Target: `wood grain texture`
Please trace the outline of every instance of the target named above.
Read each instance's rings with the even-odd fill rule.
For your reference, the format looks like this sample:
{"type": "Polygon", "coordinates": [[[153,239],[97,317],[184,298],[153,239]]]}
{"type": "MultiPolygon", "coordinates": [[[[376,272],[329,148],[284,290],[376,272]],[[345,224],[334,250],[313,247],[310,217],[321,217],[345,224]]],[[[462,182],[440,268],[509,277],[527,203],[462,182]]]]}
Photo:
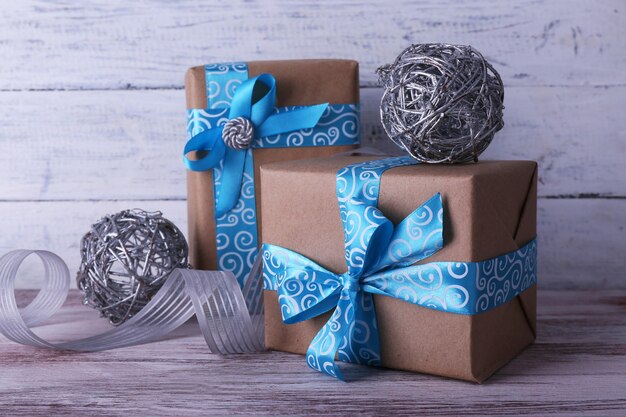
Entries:
{"type": "MultiPolygon", "coordinates": [[[[538,341],[481,386],[427,375],[345,365],[353,379],[350,383],[341,383],[310,370],[302,356],[273,352],[222,357],[210,354],[194,322],[190,322],[166,340],[146,345],[104,352],[80,354],[36,349],[17,345],[0,336],[0,408],[4,416],[95,415],[353,415],[512,416],[560,415],[575,416],[624,416],[626,409],[626,291],[605,291],[593,292],[540,290],[538,296],[538,341]]],[[[40,336],[60,341],[98,333],[107,328],[106,321],[96,318],[96,313],[79,304],[78,294],[74,292],[61,312],[36,330],[40,336]]],[[[23,298],[32,297],[30,293],[20,293],[23,298]]]]}
{"type": "MultiPolygon", "coordinates": [[[[78,242],[91,223],[106,213],[133,207],[159,211],[186,230],[185,177],[179,158],[185,131],[183,76],[188,66],[217,61],[322,57],[354,58],[360,60],[364,142],[390,150],[379,123],[375,68],[390,61],[409,43],[441,41],[470,44],[482,51],[502,75],[506,86],[505,125],[484,157],[540,161],[539,240],[539,308],[538,342],[482,386],[421,375],[351,366],[357,381],[344,385],[309,370],[300,356],[277,353],[223,357],[210,355],[193,322],[162,342],[102,353],[74,354],[25,348],[0,337],[0,414],[4,416],[93,415],[291,415],[295,414],[386,415],[573,415],[626,416],[626,281],[624,255],[626,236],[626,123],[621,111],[626,107],[626,11],[622,0],[503,0],[421,1],[278,0],[274,2],[234,0],[230,2],[91,1],[30,0],[4,3],[0,11],[0,254],[21,247],[51,249],[66,259],[72,272],[78,267],[78,242]],[[567,291],[562,288],[622,288],[614,291],[567,291]]],[[[108,324],[79,302],[75,291],[66,307],[36,333],[59,341],[104,331],[108,324]]],[[[23,266],[19,287],[39,286],[41,267],[31,260],[23,266]]]]}
{"type": "MultiPolygon", "coordinates": [[[[136,201],[120,200],[118,201],[75,201],[53,202],[11,202],[0,203],[0,255],[18,248],[49,250],[59,255],[68,265],[73,278],[80,264],[79,243],[84,234],[90,230],[90,226],[104,216],[126,209],[138,208],[148,211],[161,211],[164,216],[176,224],[186,236],[187,232],[186,201],[136,201]]],[[[20,271],[19,279],[16,284],[18,288],[38,288],[43,281],[38,262],[28,262],[20,271]]],[[[74,280],[71,286],[76,287],[74,280]]]]}
{"type": "Polygon", "coordinates": [[[73,3],[30,0],[3,4],[0,14],[0,56],[11,58],[0,67],[0,89],[101,89],[181,87],[183,72],[188,66],[216,61],[326,57],[354,58],[362,63],[362,85],[374,85],[376,67],[391,61],[410,43],[443,42],[471,44],[483,52],[502,74],[508,85],[622,85],[626,83],[626,48],[624,4],[619,0],[592,2],[585,0],[540,1],[536,0],[467,1],[405,0],[383,3],[373,0],[359,1],[309,0],[265,2],[259,1],[206,2],[187,0],[174,3],[143,1],[129,3],[96,1],[73,3]]]}
{"type": "MultiPolygon", "coordinates": [[[[0,92],[0,120],[4,121],[0,134],[0,200],[79,200],[144,199],[155,200],[182,199],[186,198],[185,173],[181,154],[185,139],[184,91],[179,90],[143,90],[137,91],[29,92],[0,92]]],[[[614,110],[626,107],[626,86],[606,88],[584,87],[516,87],[507,89],[504,129],[498,133],[483,157],[487,159],[527,159],[539,161],[540,196],[556,196],[594,193],[604,196],[626,196],[626,165],[622,162],[626,150],[626,119],[614,110]],[[598,115],[592,124],[588,117],[591,108],[598,115]]],[[[362,89],[363,142],[394,152],[399,151],[384,134],[379,118],[380,89],[362,89]]]]}
{"type": "MultiPolygon", "coordinates": [[[[540,199],[538,210],[538,278],[542,288],[583,288],[588,289],[623,288],[626,277],[624,270],[624,242],[626,238],[626,200],[572,199],[540,199]]],[[[50,250],[61,256],[68,264],[73,275],[78,268],[80,259],[78,247],[80,240],[91,224],[106,214],[129,208],[141,208],[147,210],[160,210],[186,233],[186,203],[182,201],[119,201],[14,202],[0,202],[0,255],[17,248],[42,249],[50,250]]],[[[43,281],[36,261],[26,265],[20,272],[19,288],[36,288],[43,281]]]]}
{"type": "MultiPolygon", "coordinates": [[[[502,74],[506,85],[505,129],[497,135],[485,158],[538,160],[540,165],[540,271],[547,287],[626,288],[623,270],[626,184],[626,122],[619,111],[626,106],[626,14],[621,0],[607,0],[596,4],[585,0],[443,1],[397,1],[388,5],[372,0],[356,1],[234,1],[223,4],[186,0],[172,4],[142,0],[137,2],[91,1],[75,4],[54,0],[7,2],[0,10],[0,121],[0,253],[22,246],[56,250],[75,270],[78,241],[89,225],[105,213],[136,206],[161,210],[182,228],[186,228],[185,177],[179,154],[185,139],[183,76],[188,66],[214,61],[322,57],[349,57],[361,61],[361,77],[364,143],[395,151],[384,135],[378,120],[379,89],[375,87],[374,68],[391,61],[399,51],[412,42],[444,41],[471,44],[481,50],[502,74]]],[[[26,269],[22,287],[36,285],[26,269]]]]}

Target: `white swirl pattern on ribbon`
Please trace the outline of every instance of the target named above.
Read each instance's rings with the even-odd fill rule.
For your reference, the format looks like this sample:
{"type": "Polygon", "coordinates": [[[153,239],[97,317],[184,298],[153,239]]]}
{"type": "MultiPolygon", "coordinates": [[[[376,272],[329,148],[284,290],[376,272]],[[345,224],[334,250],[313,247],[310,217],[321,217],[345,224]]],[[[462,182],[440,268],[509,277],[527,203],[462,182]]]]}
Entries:
{"type": "MultiPolygon", "coordinates": [[[[256,223],[256,206],[254,190],[254,175],[252,150],[248,149],[244,169],[244,178],[238,202],[230,212],[216,219],[217,258],[220,269],[233,272],[242,285],[258,253],[258,233],[256,223]]],[[[280,135],[257,138],[251,148],[307,146],[333,146],[358,144],[360,140],[359,121],[359,104],[332,104],[327,107],[317,125],[312,129],[304,129],[280,135]]],[[[205,66],[208,103],[208,109],[188,109],[188,138],[192,137],[207,129],[223,125],[227,122],[230,104],[238,85],[248,78],[247,63],[223,63],[205,66]]],[[[214,197],[218,197],[224,163],[220,163],[214,170],[214,197]]],[[[292,106],[275,109],[279,113],[292,111],[304,106],[292,106]]]]}
{"type": "Polygon", "coordinates": [[[262,251],[265,289],[278,291],[284,322],[288,324],[310,319],[335,308],[330,320],[321,329],[311,343],[307,352],[307,363],[313,368],[342,379],[341,372],[334,362],[335,352],[340,360],[365,364],[380,364],[379,343],[372,294],[386,295],[429,308],[459,314],[476,314],[502,305],[535,284],[536,252],[535,239],[516,251],[493,259],[480,262],[436,262],[412,265],[441,249],[443,242],[443,208],[441,195],[437,194],[420,206],[395,227],[377,208],[381,174],[388,168],[417,163],[408,156],[360,163],[341,169],[337,174],[336,186],[345,240],[345,256],[349,271],[341,275],[333,274],[305,257],[287,249],[264,243],[262,251]]]}
{"type": "Polygon", "coordinates": [[[398,157],[370,161],[345,167],[339,170],[336,175],[336,190],[344,232],[346,255],[349,271],[352,273],[363,267],[365,253],[372,234],[380,224],[388,220],[377,208],[381,174],[384,170],[394,167],[415,164],[417,161],[404,157],[398,157]]]}
{"type": "Polygon", "coordinates": [[[479,312],[487,311],[509,300],[514,296],[536,284],[536,263],[537,251],[536,240],[529,243],[515,252],[482,262],[477,263],[475,276],[473,278],[476,291],[480,295],[473,301],[475,304],[474,311],[479,312]]]}
{"type": "MultiPolygon", "coordinates": [[[[349,145],[358,144],[360,140],[359,108],[358,104],[330,104],[325,110],[316,126],[311,129],[303,129],[293,132],[266,137],[257,138],[254,144],[256,148],[277,147],[306,146],[328,146],[349,145]]],[[[277,113],[284,113],[302,108],[304,106],[289,106],[275,109],[277,113]]]]}
{"type": "Polygon", "coordinates": [[[205,66],[206,82],[208,104],[210,109],[228,109],[238,85],[248,78],[247,63],[237,63],[227,63],[209,64],[205,66]]]}
{"type": "MultiPolygon", "coordinates": [[[[537,254],[536,241],[533,240],[516,251],[501,256],[478,262],[435,262],[384,271],[364,278],[361,283],[364,291],[379,294],[383,294],[432,309],[460,314],[477,314],[498,307],[536,284],[536,258],[537,254]]],[[[264,245],[262,255],[264,262],[263,269],[264,289],[278,291],[288,269],[295,269],[293,259],[301,256],[294,252],[271,245],[264,245]]],[[[319,282],[319,288],[323,289],[329,282],[340,283],[340,279],[324,276],[325,282],[319,282]]],[[[310,270],[305,280],[319,280],[314,277],[315,265],[306,264],[310,270]]],[[[306,306],[298,305],[297,309],[300,313],[306,310],[306,306]]],[[[325,292],[318,289],[318,302],[325,292]]]]}
{"type": "MultiPolygon", "coordinates": [[[[216,234],[218,258],[218,269],[225,271],[232,272],[237,278],[241,285],[251,269],[258,255],[258,248],[256,214],[256,204],[254,192],[254,169],[252,159],[252,149],[247,149],[248,156],[245,162],[243,179],[240,196],[235,207],[221,216],[216,218],[216,234]]],[[[218,197],[223,171],[221,163],[219,168],[214,170],[214,194],[218,197]]]]}
{"type": "Polygon", "coordinates": [[[187,109],[187,137],[188,139],[206,130],[208,130],[218,126],[223,126],[228,120],[228,109],[187,109]]]}

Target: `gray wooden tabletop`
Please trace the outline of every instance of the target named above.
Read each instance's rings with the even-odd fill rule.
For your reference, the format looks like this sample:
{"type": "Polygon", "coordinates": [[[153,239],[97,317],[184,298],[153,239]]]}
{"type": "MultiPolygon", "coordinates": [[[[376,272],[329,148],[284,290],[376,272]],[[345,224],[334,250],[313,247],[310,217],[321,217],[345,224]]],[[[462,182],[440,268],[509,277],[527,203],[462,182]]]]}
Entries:
{"type": "MultiPolygon", "coordinates": [[[[71,353],[38,349],[17,345],[0,336],[0,415],[44,416],[55,415],[291,415],[311,414],[364,415],[414,414],[435,415],[572,415],[626,416],[626,291],[539,291],[538,342],[482,385],[424,375],[347,365],[355,380],[348,383],[339,382],[310,370],[301,356],[277,352],[222,357],[209,354],[195,322],[190,322],[162,342],[98,353],[71,353]]],[[[35,331],[41,336],[59,341],[94,334],[108,328],[108,324],[88,308],[80,304],[78,294],[75,290],[60,313],[35,331]]],[[[32,297],[32,292],[20,291],[19,298],[32,297]]]]}

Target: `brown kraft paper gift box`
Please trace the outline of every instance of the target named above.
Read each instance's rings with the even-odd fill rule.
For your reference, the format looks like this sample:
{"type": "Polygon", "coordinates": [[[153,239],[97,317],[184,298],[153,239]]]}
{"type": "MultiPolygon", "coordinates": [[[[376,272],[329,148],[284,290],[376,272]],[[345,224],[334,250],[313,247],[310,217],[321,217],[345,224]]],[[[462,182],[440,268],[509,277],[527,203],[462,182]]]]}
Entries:
{"type": "MultiPolygon", "coordinates": [[[[383,174],[380,189],[379,208],[395,225],[438,191],[442,194],[444,207],[444,248],[422,262],[443,261],[473,262],[491,258],[516,250],[536,236],[536,219],[537,167],[534,161],[482,161],[476,164],[458,165],[438,165],[424,164],[390,169],[383,174]]],[[[375,306],[380,338],[383,367],[426,373],[481,383],[535,340],[536,330],[536,285],[509,302],[485,313],[466,315],[437,311],[386,296],[374,295],[375,306]]],[[[335,273],[345,273],[344,239],[335,189],[335,173],[343,167],[375,157],[336,157],[270,164],[261,167],[263,242],[289,248],[307,257],[335,273]]],[[[268,349],[304,354],[313,338],[330,316],[331,312],[307,321],[289,325],[283,324],[276,292],[266,290],[264,294],[265,304],[265,341],[268,349]]]]}
{"type": "MultiPolygon", "coordinates": [[[[276,106],[313,105],[327,102],[331,104],[359,103],[359,86],[358,63],[352,60],[309,59],[311,60],[258,61],[247,62],[249,78],[265,73],[270,73],[275,77],[277,84],[276,106]]],[[[217,269],[213,187],[212,171],[196,172],[188,171],[187,176],[189,241],[190,263],[196,269],[217,269]]],[[[255,191],[257,206],[257,220],[261,219],[259,167],[265,163],[327,156],[353,149],[353,144],[343,146],[328,146],[254,149],[255,191]]],[[[188,69],[185,79],[185,85],[187,108],[207,109],[207,94],[204,65],[188,69]]],[[[262,240],[260,221],[258,221],[259,244],[262,240]]]]}

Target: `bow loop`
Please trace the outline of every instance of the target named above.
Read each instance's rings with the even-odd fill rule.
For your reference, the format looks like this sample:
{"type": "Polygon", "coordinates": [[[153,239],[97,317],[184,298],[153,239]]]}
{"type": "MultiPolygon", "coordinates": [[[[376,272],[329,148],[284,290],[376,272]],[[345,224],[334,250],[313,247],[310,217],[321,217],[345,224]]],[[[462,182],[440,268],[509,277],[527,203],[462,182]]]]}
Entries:
{"type": "Polygon", "coordinates": [[[284,322],[289,324],[307,320],[329,311],[336,306],[342,289],[342,282],[340,277],[318,265],[302,255],[274,245],[264,244],[264,262],[265,268],[264,275],[270,273],[277,286],[278,298],[284,322]]]}
{"type": "Polygon", "coordinates": [[[353,276],[361,276],[371,271],[371,269],[377,262],[382,248],[386,247],[393,232],[393,224],[375,207],[358,205],[354,205],[350,208],[346,207],[341,209],[341,215],[344,226],[345,252],[345,256],[349,274],[353,276]]]}
{"type": "Polygon", "coordinates": [[[443,208],[441,194],[437,193],[411,213],[395,227],[392,235],[387,243],[387,246],[382,249],[376,265],[373,269],[373,273],[393,266],[397,268],[408,266],[431,256],[443,247],[443,208]]]}
{"type": "Polygon", "coordinates": [[[378,265],[380,260],[387,248],[393,235],[394,229],[393,223],[389,220],[377,209],[376,210],[381,217],[379,224],[371,231],[371,235],[367,230],[364,238],[365,242],[365,253],[362,271],[362,275],[366,276],[376,272],[379,268],[378,265]]]}
{"type": "Polygon", "coordinates": [[[275,109],[276,89],[276,82],[274,77],[269,74],[262,74],[244,81],[239,85],[233,97],[229,112],[229,119],[233,119],[239,117],[245,117],[251,120],[255,127],[261,126],[275,109]]]}
{"type": "Polygon", "coordinates": [[[222,133],[222,125],[215,128],[203,131],[190,139],[186,144],[184,148],[184,162],[188,170],[197,171],[204,171],[214,168],[224,158],[226,150],[224,143],[221,139],[222,133]],[[198,160],[189,159],[186,155],[195,151],[198,160]]]}

